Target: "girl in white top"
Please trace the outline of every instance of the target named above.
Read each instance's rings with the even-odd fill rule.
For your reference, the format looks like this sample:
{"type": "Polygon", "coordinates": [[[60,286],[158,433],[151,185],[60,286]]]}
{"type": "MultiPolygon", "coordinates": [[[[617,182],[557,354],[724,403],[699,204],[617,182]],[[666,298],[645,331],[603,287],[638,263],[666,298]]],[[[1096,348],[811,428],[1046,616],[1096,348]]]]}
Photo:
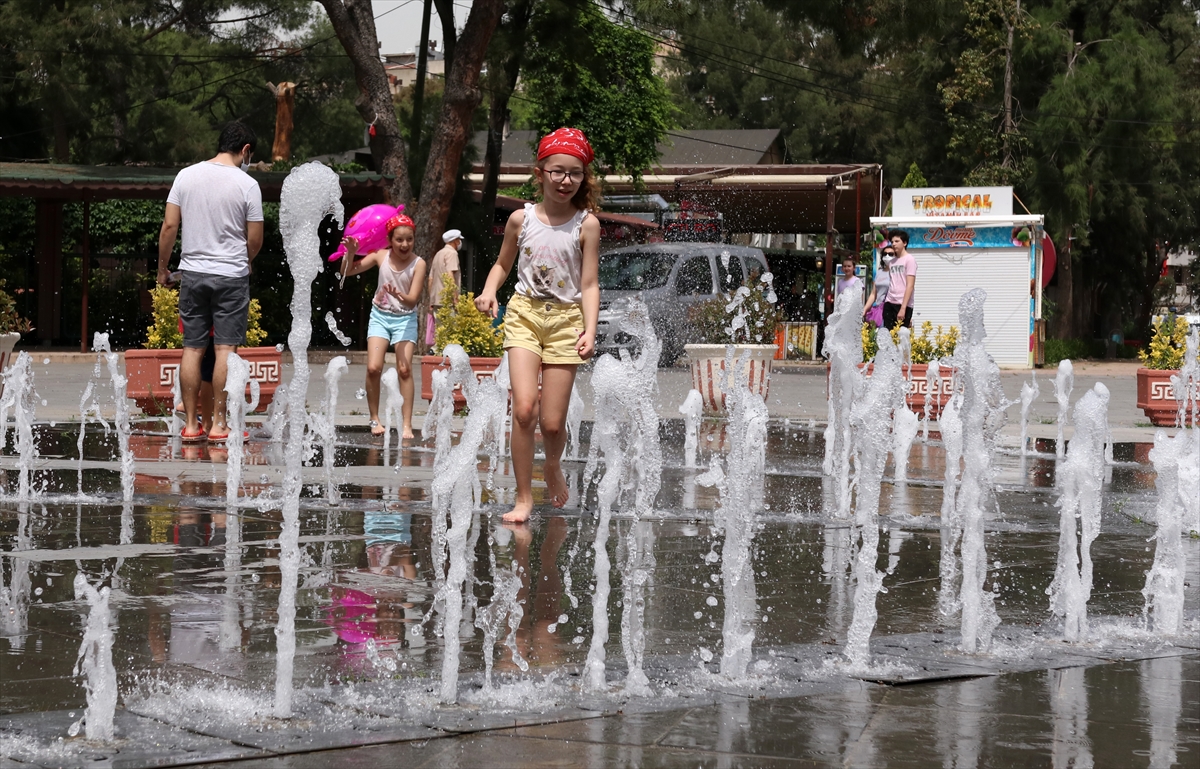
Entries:
{"type": "Polygon", "coordinates": [[[368,329],[368,353],[366,388],[372,435],[379,436],[385,433],[378,416],[381,378],[387,350],[394,347],[399,384],[402,396],[402,438],[413,439],[412,417],[415,388],[412,373],[412,360],[417,340],[418,323],[416,310],[425,281],[426,263],[413,253],[415,226],[410,217],[399,213],[388,221],[389,247],[371,252],[355,263],[358,244],[356,238],[348,237],[342,241],[346,247],[341,271],[347,276],[359,274],[373,267],[379,267],[379,284],[373,299],[368,329]]]}
{"type": "Polygon", "coordinates": [[[597,189],[589,168],[595,156],[582,131],[562,127],[541,139],[535,173],[543,201],[510,215],[499,256],[475,305],[494,319],[498,312],[497,292],[517,260],[518,286],[505,312],[505,346],[509,356],[513,417],[511,451],[516,487],[515,507],[503,516],[505,521],[526,521],[533,510],[532,480],[535,429],[540,425],[545,457],[544,476],[551,505],[560,509],[567,501],[567,488],[560,464],[566,440],[566,413],[578,365],[592,356],[599,313],[598,254],[600,231],[598,220],[588,212],[595,209],[597,189]]]}

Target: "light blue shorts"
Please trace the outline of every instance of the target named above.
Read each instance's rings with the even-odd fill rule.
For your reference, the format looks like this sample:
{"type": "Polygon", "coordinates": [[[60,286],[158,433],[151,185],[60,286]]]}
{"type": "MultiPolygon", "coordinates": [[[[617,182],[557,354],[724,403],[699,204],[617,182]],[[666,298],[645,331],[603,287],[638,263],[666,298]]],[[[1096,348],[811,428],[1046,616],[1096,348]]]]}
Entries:
{"type": "Polygon", "coordinates": [[[386,312],[373,305],[370,314],[368,328],[368,337],[373,337],[387,339],[390,345],[394,346],[397,342],[406,341],[416,343],[418,338],[418,332],[417,313],[395,314],[386,312]]]}

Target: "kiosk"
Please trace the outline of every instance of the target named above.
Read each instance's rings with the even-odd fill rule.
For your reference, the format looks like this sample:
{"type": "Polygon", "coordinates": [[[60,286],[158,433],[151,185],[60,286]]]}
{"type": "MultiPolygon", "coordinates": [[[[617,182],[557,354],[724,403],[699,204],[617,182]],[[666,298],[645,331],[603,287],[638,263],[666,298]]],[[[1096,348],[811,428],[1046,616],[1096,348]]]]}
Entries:
{"type": "Polygon", "coordinates": [[[901,229],[909,233],[908,250],[918,262],[913,299],[912,322],[915,334],[926,320],[937,326],[959,326],[958,301],[962,294],[976,287],[986,289],[985,323],[987,334],[986,348],[998,365],[1005,368],[1031,368],[1035,363],[1038,322],[1042,318],[1043,258],[1044,244],[1043,215],[1013,215],[1013,197],[1012,187],[960,187],[956,188],[898,188],[893,191],[892,215],[869,219],[876,233],[875,270],[879,269],[879,247],[886,231],[901,229]]]}

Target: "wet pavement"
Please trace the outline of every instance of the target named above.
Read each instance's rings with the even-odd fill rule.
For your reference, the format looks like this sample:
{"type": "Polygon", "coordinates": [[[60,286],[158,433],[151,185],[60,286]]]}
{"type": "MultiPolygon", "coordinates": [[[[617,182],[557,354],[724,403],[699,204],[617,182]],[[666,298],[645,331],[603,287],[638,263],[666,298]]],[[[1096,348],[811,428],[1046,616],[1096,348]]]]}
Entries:
{"type": "MultiPolygon", "coordinates": [[[[245,766],[929,766],[1195,766],[1200,737],[1200,538],[1186,539],[1185,636],[1166,641],[1144,629],[1142,588],[1153,557],[1155,478],[1146,443],[1118,443],[1106,475],[1101,534],[1095,542],[1090,642],[1066,645],[1046,599],[1059,547],[1053,442],[1041,440],[1033,457],[1006,450],[997,455],[998,510],[987,522],[988,571],[1002,621],[991,653],[968,656],[957,650],[957,621],[938,612],[942,451],[936,433],[911,449],[907,484],[883,483],[879,569],[886,572],[869,670],[850,670],[841,654],[853,608],[850,527],[823,514],[831,489],[821,470],[823,438],[806,424],[774,420],[770,426],[753,563],[754,662],[745,681],[718,675],[725,607],[712,516],[718,493],[696,483],[701,470],[682,468],[682,423],[668,419],[661,426],[666,470],[653,517],[636,523],[618,512],[610,529],[614,562],[633,543],[655,555],[646,595],[646,663],[654,697],[624,695],[619,570],[614,569],[608,650],[610,692],[585,695],[579,684],[591,630],[595,491],[582,495],[584,463],[567,463],[572,498],[562,512],[541,506],[530,526],[500,524],[513,481],[502,461],[473,524],[459,705],[437,703],[443,645],[432,609],[436,581],[429,488],[434,454],[419,441],[387,452],[360,427],[339,428],[333,475],[341,500],[329,504],[319,448],[305,472],[301,525],[302,565],[297,617],[296,716],[285,722],[271,717],[279,563],[281,453],[277,444],[254,438],[249,445],[239,506],[226,509],[224,451],[210,446],[183,448],[155,421],[140,422],[130,444],[137,458],[136,498],[121,505],[115,436],[89,426],[81,462],[76,452],[77,424],[38,425],[33,502],[0,501],[4,601],[0,625],[0,766],[153,766],[237,761],[245,766]],[[120,687],[116,743],[104,745],[66,736],[86,704],[75,666],[87,604],[74,598],[71,582],[78,571],[112,588],[114,655],[120,687]],[[492,599],[492,565],[518,569],[523,616],[511,642],[530,670],[519,671],[510,647],[496,645],[494,687],[484,686],[485,640],[472,621],[492,599]]],[[[702,432],[700,466],[728,447],[723,425],[712,421],[702,432]]],[[[0,457],[0,494],[13,494],[15,457],[0,457]]]]}

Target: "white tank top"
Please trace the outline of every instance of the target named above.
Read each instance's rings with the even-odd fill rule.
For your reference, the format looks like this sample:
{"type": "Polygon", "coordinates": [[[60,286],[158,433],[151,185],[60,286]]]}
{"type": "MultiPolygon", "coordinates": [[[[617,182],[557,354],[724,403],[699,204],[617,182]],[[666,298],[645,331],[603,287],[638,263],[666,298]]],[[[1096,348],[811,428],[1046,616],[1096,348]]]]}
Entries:
{"type": "Polygon", "coordinates": [[[411,288],[414,270],[419,257],[414,257],[404,269],[397,271],[392,267],[389,254],[381,262],[379,268],[379,280],[378,287],[373,299],[374,306],[386,312],[394,314],[408,314],[413,312],[416,308],[406,306],[396,297],[385,290],[385,286],[391,285],[402,294],[407,294],[411,288]]]}
{"type": "Polygon", "coordinates": [[[578,211],[569,221],[557,226],[548,225],[539,219],[532,203],[526,203],[524,221],[518,241],[518,274],[517,293],[533,299],[571,304],[578,304],[581,300],[582,249],[580,243],[581,226],[587,215],[588,211],[578,211]]]}

